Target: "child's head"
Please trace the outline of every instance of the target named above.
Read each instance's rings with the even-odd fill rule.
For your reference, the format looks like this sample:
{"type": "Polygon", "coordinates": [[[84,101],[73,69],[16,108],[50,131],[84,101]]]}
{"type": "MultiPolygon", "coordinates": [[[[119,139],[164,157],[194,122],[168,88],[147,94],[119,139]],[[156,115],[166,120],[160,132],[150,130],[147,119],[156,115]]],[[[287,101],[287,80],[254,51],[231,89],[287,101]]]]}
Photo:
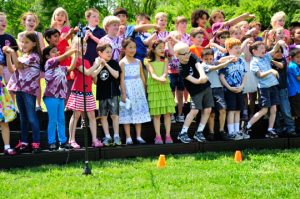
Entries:
{"type": "Polygon", "coordinates": [[[128,15],[127,11],[126,10],[126,9],[119,7],[118,9],[117,7],[114,11],[113,15],[119,18],[120,19],[120,23],[121,25],[125,25],[126,26],[128,15]]]}
{"type": "Polygon", "coordinates": [[[87,21],[89,26],[94,27],[96,27],[99,23],[99,12],[98,10],[94,8],[92,8],[88,9],[85,13],[85,17],[87,21]]]}
{"type": "Polygon", "coordinates": [[[257,41],[255,42],[249,46],[249,50],[252,55],[256,57],[264,57],[264,56],[266,52],[266,47],[264,43],[260,41],[257,41]]]}
{"type": "Polygon", "coordinates": [[[43,35],[49,45],[52,45],[57,46],[59,42],[60,38],[60,33],[57,29],[53,28],[48,28],[50,29],[46,29],[43,35]]]}
{"type": "MultiPolygon", "coordinates": [[[[283,48],[280,46],[277,51],[274,52],[273,57],[275,59],[282,59],[283,57],[283,48]]],[[[269,50],[272,50],[274,46],[271,46],[269,50]]]]}
{"type": "Polygon", "coordinates": [[[165,30],[165,29],[167,25],[167,14],[163,12],[160,12],[156,14],[155,17],[156,24],[162,29],[165,30]]]}
{"type": "MultiPolygon", "coordinates": [[[[75,36],[74,38],[73,36],[72,43],[72,48],[74,49],[78,49],[78,53],[79,53],[78,55],[79,57],[82,56],[82,52],[81,39],[79,37],[75,36]]],[[[83,43],[83,54],[85,54],[87,49],[87,44],[85,40],[83,43]]]]}
{"type": "Polygon", "coordinates": [[[42,53],[42,59],[43,63],[41,65],[41,70],[44,71],[45,71],[45,64],[48,59],[56,57],[59,55],[59,52],[56,46],[52,45],[48,45],[50,46],[45,47],[42,53]]]}
{"type": "Polygon", "coordinates": [[[242,38],[242,32],[239,26],[235,25],[237,26],[234,26],[230,27],[229,31],[230,35],[230,37],[235,38],[241,40],[242,38]]]}
{"type": "Polygon", "coordinates": [[[5,13],[1,12],[0,13],[0,31],[3,31],[4,32],[7,26],[7,22],[5,13]]]}
{"type": "Polygon", "coordinates": [[[213,25],[215,23],[220,22],[224,22],[225,18],[225,15],[223,11],[219,10],[213,12],[212,13],[209,20],[210,24],[213,25]]]}
{"type": "Polygon", "coordinates": [[[96,49],[98,53],[99,57],[100,57],[106,61],[107,61],[111,60],[112,56],[112,46],[108,43],[102,43],[98,44],[96,49]]]}
{"type": "Polygon", "coordinates": [[[281,11],[276,13],[272,16],[271,21],[271,25],[273,28],[284,27],[285,23],[286,15],[283,11],[281,11]]]}
{"type": "Polygon", "coordinates": [[[275,35],[275,39],[276,41],[280,40],[284,40],[285,37],[284,32],[284,28],[280,27],[278,29],[277,27],[274,31],[275,35]]]}
{"type": "Polygon", "coordinates": [[[120,23],[120,19],[118,17],[114,16],[106,16],[103,21],[103,27],[107,33],[109,35],[113,36],[117,36],[119,29],[120,23]]]}
{"type": "Polygon", "coordinates": [[[23,53],[29,54],[32,53],[36,53],[40,55],[41,55],[41,50],[38,37],[35,32],[26,32],[23,41],[21,44],[21,48],[23,53]]]}
{"type": "Polygon", "coordinates": [[[176,19],[176,25],[175,23],[176,27],[176,30],[180,32],[185,33],[187,28],[187,19],[183,16],[178,16],[176,19]]]}
{"type": "Polygon", "coordinates": [[[171,37],[174,38],[179,41],[181,40],[181,36],[179,32],[177,31],[171,31],[169,34],[170,38],[169,36],[168,43],[172,46],[176,45],[175,44],[175,42],[172,38],[171,40],[171,37]]]}
{"type": "Polygon", "coordinates": [[[191,15],[191,23],[192,27],[197,28],[195,27],[200,27],[205,28],[207,20],[209,19],[209,15],[207,11],[198,9],[198,10],[193,11],[193,13],[191,15]]]}
{"type": "Polygon", "coordinates": [[[182,42],[177,42],[179,43],[175,44],[174,49],[175,55],[178,59],[180,63],[185,64],[187,64],[190,58],[191,52],[190,54],[189,46],[186,44],[182,42]]]}
{"type": "Polygon", "coordinates": [[[291,30],[291,36],[292,42],[296,44],[300,44],[300,23],[299,26],[293,27],[291,30]]]}
{"type": "Polygon", "coordinates": [[[225,44],[225,40],[229,38],[230,38],[230,34],[228,30],[222,29],[221,29],[216,32],[215,40],[217,44],[218,42],[218,44],[223,46],[225,44]]]}
{"type": "Polygon", "coordinates": [[[233,55],[234,56],[239,57],[241,53],[241,41],[239,39],[233,38],[228,38],[230,39],[226,39],[225,43],[225,47],[227,50],[229,54],[229,55],[233,55]]]}
{"type": "Polygon", "coordinates": [[[292,50],[289,54],[290,57],[292,61],[293,61],[299,65],[300,65],[300,49],[298,48],[296,48],[292,50]]]}
{"type": "Polygon", "coordinates": [[[67,11],[63,8],[61,7],[59,7],[55,9],[52,16],[51,23],[51,24],[55,24],[55,23],[60,26],[69,26],[69,20],[67,11]]]}
{"type": "Polygon", "coordinates": [[[250,29],[255,28],[255,30],[252,35],[253,35],[254,38],[258,37],[259,33],[260,35],[261,27],[261,23],[257,21],[254,21],[249,24],[250,29]]]}
{"type": "Polygon", "coordinates": [[[122,42],[122,52],[123,52],[121,57],[125,56],[123,55],[130,57],[134,57],[134,56],[136,53],[136,44],[132,38],[130,37],[125,39],[122,42]]]}
{"type": "Polygon", "coordinates": [[[193,28],[190,33],[190,38],[193,44],[197,47],[201,46],[203,41],[204,34],[202,30],[199,28],[193,28]]]}
{"type": "Polygon", "coordinates": [[[249,23],[246,21],[242,21],[238,23],[237,26],[240,27],[242,35],[243,36],[248,32],[249,28],[249,23]]]}
{"type": "Polygon", "coordinates": [[[23,14],[21,19],[22,21],[22,25],[25,27],[26,31],[34,31],[38,25],[39,24],[39,20],[36,14],[29,12],[23,14]]]}
{"type": "Polygon", "coordinates": [[[148,57],[150,62],[155,61],[160,61],[155,59],[158,57],[163,58],[165,57],[165,42],[164,42],[161,40],[157,40],[153,42],[148,53],[148,57]]]}
{"type": "Polygon", "coordinates": [[[213,64],[214,58],[214,51],[210,48],[204,48],[202,52],[202,53],[201,57],[203,62],[209,64],[213,64]]]}
{"type": "Polygon", "coordinates": [[[136,17],[136,24],[139,25],[148,24],[150,23],[150,19],[149,15],[148,15],[144,13],[139,13],[141,14],[137,14],[136,17]]]}

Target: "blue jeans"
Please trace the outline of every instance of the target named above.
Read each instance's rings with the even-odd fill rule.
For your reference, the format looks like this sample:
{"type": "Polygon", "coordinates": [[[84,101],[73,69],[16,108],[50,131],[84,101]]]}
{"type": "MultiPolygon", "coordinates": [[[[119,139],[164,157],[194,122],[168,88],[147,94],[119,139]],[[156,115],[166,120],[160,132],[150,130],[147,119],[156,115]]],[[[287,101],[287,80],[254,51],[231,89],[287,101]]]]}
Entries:
{"type": "Polygon", "coordinates": [[[39,121],[36,112],[35,108],[36,106],[36,96],[28,94],[24,92],[20,91],[19,91],[17,92],[16,93],[16,100],[18,107],[20,115],[21,133],[21,141],[27,143],[28,143],[28,122],[29,122],[32,128],[33,143],[40,143],[40,132],[39,121]]]}
{"type": "Polygon", "coordinates": [[[278,89],[278,91],[280,102],[280,111],[281,112],[277,111],[276,122],[276,127],[283,130],[280,124],[280,114],[282,118],[283,116],[284,123],[284,127],[287,132],[290,132],[295,131],[295,124],[291,114],[291,109],[288,97],[288,90],[286,89],[278,89]]]}
{"type": "Polygon", "coordinates": [[[58,139],[60,143],[61,144],[65,143],[67,140],[65,133],[65,124],[64,105],[64,99],[60,98],[46,97],[44,97],[44,102],[46,106],[48,113],[48,130],[47,128],[48,136],[48,144],[51,144],[56,143],[56,130],[57,128],[58,135],[58,139]]]}

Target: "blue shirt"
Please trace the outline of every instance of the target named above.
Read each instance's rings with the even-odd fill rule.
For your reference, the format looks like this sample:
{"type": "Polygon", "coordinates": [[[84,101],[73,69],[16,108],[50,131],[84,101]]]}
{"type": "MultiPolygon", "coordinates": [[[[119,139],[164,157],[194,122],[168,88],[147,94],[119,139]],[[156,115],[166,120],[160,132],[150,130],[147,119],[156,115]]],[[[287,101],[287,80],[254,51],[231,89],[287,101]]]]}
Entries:
{"type": "Polygon", "coordinates": [[[247,71],[246,70],[246,65],[245,61],[241,58],[239,58],[237,62],[234,62],[229,64],[225,67],[219,70],[219,73],[224,75],[224,77],[228,84],[232,87],[237,87],[241,86],[242,83],[245,75],[246,75],[247,71]]]}
{"type": "Polygon", "coordinates": [[[296,64],[295,62],[291,61],[287,69],[287,73],[288,85],[289,96],[295,96],[297,93],[300,94],[300,81],[296,78],[300,76],[300,65],[296,64]]]}
{"type": "MultiPolygon", "coordinates": [[[[265,72],[272,69],[271,64],[272,57],[271,57],[270,53],[266,53],[264,57],[263,58],[259,57],[253,57],[250,63],[250,70],[254,72],[255,74],[259,71],[261,72],[265,72]]],[[[273,74],[270,74],[262,78],[259,78],[256,74],[256,78],[258,79],[258,88],[268,88],[279,84],[278,80],[276,78],[273,74]]]]}

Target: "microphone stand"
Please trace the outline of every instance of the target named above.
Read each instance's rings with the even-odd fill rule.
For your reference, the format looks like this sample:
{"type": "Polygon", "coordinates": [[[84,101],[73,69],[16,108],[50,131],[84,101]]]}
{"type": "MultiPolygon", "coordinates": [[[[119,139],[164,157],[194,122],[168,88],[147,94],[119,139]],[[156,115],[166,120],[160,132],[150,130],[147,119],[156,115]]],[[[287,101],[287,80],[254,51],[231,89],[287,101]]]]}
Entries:
{"type": "Polygon", "coordinates": [[[83,90],[84,108],[84,116],[83,121],[84,119],[83,130],[84,134],[85,152],[85,159],[83,171],[83,175],[90,175],[92,174],[91,169],[89,166],[88,155],[88,148],[87,125],[87,119],[86,100],[86,91],[85,76],[84,57],[84,53],[83,40],[84,36],[83,31],[83,27],[80,23],[78,24],[79,30],[77,33],[77,36],[80,37],[81,44],[82,62],[82,67],[83,85],[83,90]]]}

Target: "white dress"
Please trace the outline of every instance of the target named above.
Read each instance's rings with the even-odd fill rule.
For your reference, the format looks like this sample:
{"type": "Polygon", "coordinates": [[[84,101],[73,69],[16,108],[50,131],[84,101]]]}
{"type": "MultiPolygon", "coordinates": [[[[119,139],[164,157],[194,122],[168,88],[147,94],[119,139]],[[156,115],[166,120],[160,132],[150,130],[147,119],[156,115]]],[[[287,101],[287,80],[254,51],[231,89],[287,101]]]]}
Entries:
{"type": "Polygon", "coordinates": [[[127,64],[124,65],[124,81],[126,92],[126,98],[130,99],[131,104],[131,108],[127,110],[125,106],[120,106],[119,121],[120,124],[134,124],[143,123],[151,121],[148,104],[147,101],[145,91],[142,80],[140,76],[140,69],[139,60],[136,60],[135,62],[127,64]]]}

